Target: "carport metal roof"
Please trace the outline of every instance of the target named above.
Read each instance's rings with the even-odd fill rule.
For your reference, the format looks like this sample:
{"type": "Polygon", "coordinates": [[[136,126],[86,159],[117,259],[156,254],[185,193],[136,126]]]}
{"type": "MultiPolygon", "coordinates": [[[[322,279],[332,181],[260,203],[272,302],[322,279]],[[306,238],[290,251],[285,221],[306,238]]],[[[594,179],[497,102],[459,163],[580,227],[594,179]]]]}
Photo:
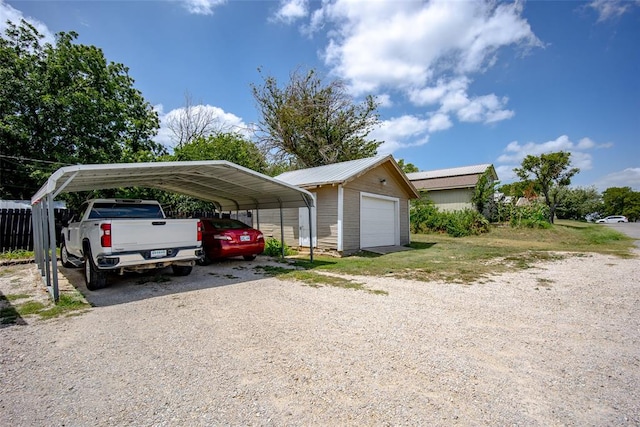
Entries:
{"type": "MultiPolygon", "coordinates": [[[[43,279],[54,300],[58,300],[59,295],[58,288],[55,223],[54,212],[54,198],[63,192],[74,192],[113,188],[132,187],[148,187],[183,194],[214,203],[220,211],[259,209],[280,209],[282,226],[282,208],[307,207],[311,221],[311,208],[314,204],[313,196],[307,191],[227,161],[213,160],[207,161],[160,162],[111,164],[77,165],[60,168],[50,176],[46,182],[31,199],[35,257],[43,279]]],[[[313,261],[313,249],[310,247],[310,256],[313,261]]],[[[311,234],[310,241],[314,241],[311,234]]]]}
{"type": "Polygon", "coordinates": [[[213,160],[208,161],[164,162],[81,165],[64,167],[53,173],[48,180],[32,198],[31,203],[35,204],[46,196],[52,194],[54,198],[62,192],[73,192],[125,187],[149,187],[187,195],[214,203],[223,211],[253,209],[264,209],[313,206],[313,196],[307,191],[227,161],[213,160]]]}

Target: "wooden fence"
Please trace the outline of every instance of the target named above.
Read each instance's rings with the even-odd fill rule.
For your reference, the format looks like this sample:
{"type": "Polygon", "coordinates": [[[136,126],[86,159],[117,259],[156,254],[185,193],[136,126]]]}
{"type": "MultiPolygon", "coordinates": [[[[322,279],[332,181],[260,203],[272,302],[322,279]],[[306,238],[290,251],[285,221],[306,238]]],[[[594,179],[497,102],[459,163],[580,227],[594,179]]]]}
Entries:
{"type": "MultiPolygon", "coordinates": [[[[17,250],[33,250],[33,232],[31,219],[32,215],[31,209],[0,209],[0,252],[5,252],[17,250]]],[[[55,209],[56,229],[56,236],[60,233],[62,221],[68,217],[69,213],[67,209],[55,209]]]]}

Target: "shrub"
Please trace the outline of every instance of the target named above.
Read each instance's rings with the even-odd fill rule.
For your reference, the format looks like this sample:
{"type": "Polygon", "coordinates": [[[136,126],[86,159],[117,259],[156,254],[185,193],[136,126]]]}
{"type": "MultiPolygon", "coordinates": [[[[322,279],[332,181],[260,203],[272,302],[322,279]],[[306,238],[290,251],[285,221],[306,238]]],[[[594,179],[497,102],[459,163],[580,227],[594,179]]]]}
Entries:
{"type": "MultiPolygon", "coordinates": [[[[279,240],[274,238],[270,238],[265,241],[264,255],[278,257],[282,255],[282,242],[279,240]]],[[[284,247],[284,256],[293,254],[291,248],[285,244],[284,247]]]]}
{"type": "Polygon", "coordinates": [[[513,227],[536,228],[541,228],[546,229],[552,227],[548,220],[549,216],[549,209],[547,205],[539,202],[535,202],[528,205],[522,206],[514,206],[510,216],[510,223],[513,227]]]}
{"type": "Polygon", "coordinates": [[[447,223],[446,230],[448,234],[454,237],[462,237],[470,235],[478,235],[489,231],[489,222],[483,215],[476,211],[471,209],[465,209],[465,210],[446,213],[447,223]]]}
{"type": "Polygon", "coordinates": [[[411,232],[416,233],[437,232],[446,233],[454,237],[461,237],[471,235],[477,235],[489,231],[489,223],[484,216],[472,209],[450,212],[440,212],[436,206],[429,200],[420,199],[413,202],[411,209],[411,232]]]}

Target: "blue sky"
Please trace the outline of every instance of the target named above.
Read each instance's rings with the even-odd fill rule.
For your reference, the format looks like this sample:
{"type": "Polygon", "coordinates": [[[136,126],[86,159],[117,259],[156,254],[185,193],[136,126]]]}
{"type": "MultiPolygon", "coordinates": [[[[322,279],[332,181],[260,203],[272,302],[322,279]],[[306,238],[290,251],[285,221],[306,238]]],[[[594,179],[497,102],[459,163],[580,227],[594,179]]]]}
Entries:
{"type": "MultiPolygon", "coordinates": [[[[343,79],[356,101],[369,94],[377,96],[382,124],[371,136],[384,142],[378,153],[392,154],[425,170],[493,163],[503,184],[514,181],[513,171],[526,155],[563,150],[571,152],[573,165],[582,170],[572,181],[575,186],[596,186],[600,191],[613,186],[629,186],[640,192],[640,0],[626,1],[442,1],[323,0],[246,1],[226,0],[144,1],[24,1],[0,0],[0,21],[27,19],[51,40],[57,31],[79,32],[79,42],[100,47],[109,61],[124,63],[145,98],[157,109],[163,121],[182,112],[187,92],[194,103],[216,115],[222,126],[244,132],[260,119],[249,85],[262,83],[258,68],[284,85],[293,70],[314,68],[329,79],[343,79]]],[[[171,147],[170,131],[163,125],[157,139],[171,147]]]]}

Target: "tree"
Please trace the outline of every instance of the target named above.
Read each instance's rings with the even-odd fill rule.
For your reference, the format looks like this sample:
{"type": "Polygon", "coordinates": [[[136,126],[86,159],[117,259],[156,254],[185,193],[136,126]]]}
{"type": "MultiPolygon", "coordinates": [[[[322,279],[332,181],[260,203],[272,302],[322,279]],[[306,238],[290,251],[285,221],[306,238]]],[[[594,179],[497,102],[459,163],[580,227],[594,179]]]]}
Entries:
{"type": "Polygon", "coordinates": [[[246,139],[241,135],[237,133],[220,133],[206,137],[199,137],[189,143],[175,149],[173,159],[181,161],[190,160],[226,160],[264,174],[268,167],[265,156],[253,142],[246,139]]]}
{"type": "Polygon", "coordinates": [[[257,133],[261,146],[274,157],[276,163],[287,161],[301,168],[318,166],[374,156],[381,142],[367,140],[367,136],[379,121],[376,111],[377,105],[372,96],[367,96],[361,104],[355,104],[347,92],[343,82],[335,79],[325,85],[312,69],[305,74],[298,71],[291,74],[288,86],[281,89],[274,77],[264,77],[264,85],[260,87],[252,85],[252,91],[262,117],[258,127],[257,133]]]}
{"type": "Polygon", "coordinates": [[[626,215],[631,222],[640,219],[640,192],[635,192],[629,187],[610,187],[603,192],[604,215],[626,215]]]}
{"type": "MultiPolygon", "coordinates": [[[[169,156],[169,160],[182,161],[209,160],[226,160],[264,174],[269,169],[265,156],[254,143],[246,139],[238,133],[219,133],[205,137],[198,137],[185,145],[176,148],[173,155],[169,156]]],[[[169,206],[171,211],[179,213],[191,213],[197,211],[215,211],[215,206],[211,203],[183,195],[173,194],[167,194],[161,197],[162,203],[169,206]]]]}
{"type": "Polygon", "coordinates": [[[562,219],[585,220],[585,217],[589,214],[602,211],[602,197],[595,187],[585,188],[565,188],[560,190],[560,198],[562,201],[555,211],[558,218],[562,219]]]}
{"type": "Polygon", "coordinates": [[[397,162],[401,170],[405,173],[412,173],[419,172],[419,168],[415,166],[415,165],[411,163],[406,163],[405,165],[404,159],[399,159],[397,162]]]}
{"type": "Polygon", "coordinates": [[[549,222],[553,224],[556,209],[561,201],[562,194],[561,189],[570,185],[572,177],[579,172],[579,168],[571,168],[570,157],[570,153],[562,151],[552,153],[542,154],[539,156],[527,155],[523,161],[520,168],[515,168],[514,172],[523,180],[532,182],[539,186],[549,209],[549,222]]]}
{"type": "Polygon", "coordinates": [[[62,166],[71,164],[145,161],[152,160],[164,150],[151,139],[155,134],[159,125],[158,118],[152,107],[133,86],[134,81],[128,74],[128,70],[124,65],[106,61],[102,51],[96,47],[73,43],[78,36],[75,32],[57,33],[55,45],[39,43],[44,37],[32,26],[23,20],[19,26],[9,22],[5,34],[0,40],[0,140],[2,146],[0,161],[1,182],[0,197],[26,199],[31,197],[50,173],[62,166]]]}
{"type": "Polygon", "coordinates": [[[538,188],[536,191],[536,185],[532,182],[522,181],[519,181],[508,184],[504,184],[499,187],[498,191],[517,200],[518,198],[523,197],[527,197],[540,191],[538,188]]]}
{"type": "Polygon", "coordinates": [[[494,202],[494,195],[496,187],[499,183],[499,181],[494,181],[492,178],[491,168],[488,168],[479,178],[472,197],[472,202],[478,212],[488,218],[492,217],[491,213],[494,202]]]}
{"type": "Polygon", "coordinates": [[[177,149],[199,138],[203,138],[223,132],[226,128],[212,108],[204,105],[194,105],[190,93],[185,93],[185,106],[180,110],[170,115],[167,119],[167,126],[173,134],[172,140],[173,140],[177,149]]]}

